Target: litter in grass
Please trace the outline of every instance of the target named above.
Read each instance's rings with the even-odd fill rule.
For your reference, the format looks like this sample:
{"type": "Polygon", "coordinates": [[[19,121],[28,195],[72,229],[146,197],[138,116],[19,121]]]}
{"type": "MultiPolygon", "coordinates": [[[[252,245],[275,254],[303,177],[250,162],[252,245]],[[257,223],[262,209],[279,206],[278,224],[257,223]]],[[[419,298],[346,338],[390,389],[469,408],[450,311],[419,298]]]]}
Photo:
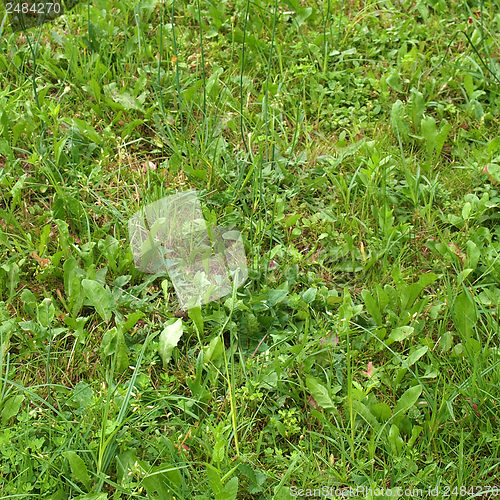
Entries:
{"type": "Polygon", "coordinates": [[[192,190],[165,197],[146,206],[131,217],[129,221],[129,239],[136,267],[143,272],[155,274],[165,272],[169,275],[179,300],[180,308],[184,310],[210,302],[231,293],[233,284],[237,288],[245,282],[248,276],[244,247],[240,232],[231,228],[217,226],[212,228],[207,227],[196,191],[192,190]]]}

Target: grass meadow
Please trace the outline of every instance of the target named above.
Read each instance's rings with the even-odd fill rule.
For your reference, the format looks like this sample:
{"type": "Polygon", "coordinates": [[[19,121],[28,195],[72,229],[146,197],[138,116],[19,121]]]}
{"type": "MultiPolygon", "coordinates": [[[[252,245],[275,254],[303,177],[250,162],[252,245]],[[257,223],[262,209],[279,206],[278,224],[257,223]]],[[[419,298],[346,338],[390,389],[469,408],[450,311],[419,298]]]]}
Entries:
{"type": "Polygon", "coordinates": [[[493,0],[286,0],[195,0],[191,2],[168,0],[83,0],[64,15],[40,26],[14,32],[2,4],[0,11],[0,499],[235,499],[346,498],[350,488],[360,498],[495,498],[500,495],[499,208],[500,11],[493,0]],[[176,192],[197,189],[207,223],[234,226],[243,236],[248,268],[248,281],[221,299],[183,312],[167,273],[147,274],[137,270],[129,243],[127,221],[140,207],[176,192]]]}

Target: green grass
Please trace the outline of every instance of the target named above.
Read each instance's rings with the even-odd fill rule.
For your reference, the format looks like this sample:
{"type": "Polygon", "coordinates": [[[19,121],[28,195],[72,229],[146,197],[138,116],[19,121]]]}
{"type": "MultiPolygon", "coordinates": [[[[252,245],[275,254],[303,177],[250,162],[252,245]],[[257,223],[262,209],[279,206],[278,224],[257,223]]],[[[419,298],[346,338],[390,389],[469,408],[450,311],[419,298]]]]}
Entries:
{"type": "Polygon", "coordinates": [[[312,496],[325,489],[362,488],[361,498],[385,498],[366,489],[392,488],[392,498],[407,498],[404,489],[437,489],[434,498],[494,498],[499,492],[500,367],[498,305],[500,301],[499,226],[499,15],[491,1],[266,2],[261,1],[125,2],[98,1],[80,4],[61,18],[27,32],[13,33],[5,20],[0,32],[0,498],[99,499],[111,498],[281,499],[312,496]],[[243,233],[250,279],[232,295],[182,315],[167,275],[146,275],[136,270],[128,243],[127,219],[141,207],[178,190],[198,189],[206,218],[211,224],[232,225],[243,233]],[[183,335],[174,350],[165,350],[164,338],[173,322],[183,335]]]}

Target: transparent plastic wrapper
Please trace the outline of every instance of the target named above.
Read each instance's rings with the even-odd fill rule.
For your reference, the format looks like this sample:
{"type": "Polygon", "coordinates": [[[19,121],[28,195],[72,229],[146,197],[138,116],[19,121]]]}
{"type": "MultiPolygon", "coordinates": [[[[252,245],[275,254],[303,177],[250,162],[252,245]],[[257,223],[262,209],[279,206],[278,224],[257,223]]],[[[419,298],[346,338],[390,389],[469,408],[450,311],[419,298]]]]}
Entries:
{"type": "Polygon", "coordinates": [[[62,15],[74,7],[81,0],[2,0],[5,6],[6,12],[9,16],[10,24],[14,32],[40,25],[51,21],[62,15]]]}
{"type": "Polygon", "coordinates": [[[231,293],[233,285],[237,288],[245,282],[248,276],[245,252],[241,234],[232,228],[218,226],[211,228],[207,227],[196,192],[192,190],[169,196],[148,205],[133,215],[129,221],[129,236],[136,267],[143,272],[152,273],[168,273],[179,300],[180,307],[184,310],[210,302],[231,293]]]}

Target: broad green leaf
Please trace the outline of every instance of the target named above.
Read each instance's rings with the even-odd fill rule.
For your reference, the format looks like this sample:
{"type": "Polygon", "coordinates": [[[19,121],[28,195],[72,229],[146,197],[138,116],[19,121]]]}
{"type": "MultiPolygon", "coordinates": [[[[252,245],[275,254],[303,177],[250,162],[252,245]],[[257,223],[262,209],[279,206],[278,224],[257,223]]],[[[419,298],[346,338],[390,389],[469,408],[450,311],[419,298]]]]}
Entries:
{"type": "Polygon", "coordinates": [[[416,440],[423,429],[424,428],[418,425],[414,425],[416,426],[413,426],[411,436],[407,444],[408,448],[411,449],[416,441],[416,440]]]}
{"type": "Polygon", "coordinates": [[[481,252],[477,246],[472,240],[468,240],[466,244],[467,266],[469,268],[472,270],[476,269],[478,263],[481,256],[481,252]]]}
{"type": "Polygon", "coordinates": [[[76,452],[72,451],[67,451],[62,453],[68,461],[70,466],[73,479],[81,483],[88,489],[90,488],[91,480],[85,462],[80,458],[76,452]]]}
{"type": "Polygon", "coordinates": [[[421,394],[423,389],[421,385],[417,385],[412,387],[405,391],[399,399],[394,409],[394,415],[402,416],[405,413],[416,403],[421,394]]]}
{"type": "Polygon", "coordinates": [[[472,210],[472,206],[470,202],[466,202],[463,207],[462,210],[462,217],[464,220],[468,220],[472,210]]]}
{"type": "Polygon", "coordinates": [[[28,315],[33,318],[36,316],[36,309],[35,309],[37,301],[35,296],[32,291],[25,287],[21,295],[21,299],[23,302],[23,308],[28,315]]]}
{"type": "Polygon", "coordinates": [[[188,315],[189,317],[193,322],[200,336],[203,334],[204,328],[204,324],[202,312],[200,305],[192,308],[188,309],[188,315]]]}
{"type": "Polygon", "coordinates": [[[317,289],[312,287],[311,287],[306,290],[306,291],[302,293],[302,298],[307,304],[311,304],[315,299],[317,294],[317,289]]]}
{"type": "Polygon", "coordinates": [[[417,282],[409,285],[404,286],[401,291],[401,306],[403,310],[409,310],[412,306],[417,298],[426,287],[438,279],[438,275],[434,273],[425,273],[420,276],[417,282]]]}
{"type": "Polygon", "coordinates": [[[222,435],[221,439],[218,439],[215,444],[213,449],[212,456],[213,461],[217,464],[221,463],[224,459],[225,455],[225,448],[226,442],[223,436],[222,435]]]}
{"type": "Polygon", "coordinates": [[[404,442],[399,434],[399,428],[393,423],[388,434],[388,439],[393,453],[398,456],[400,455],[402,451],[404,446],[404,442]]]}
{"type": "Polygon", "coordinates": [[[392,411],[389,405],[385,403],[376,403],[372,405],[371,404],[370,410],[373,415],[381,422],[385,422],[390,419],[392,415],[392,411]]]}
{"type": "Polygon", "coordinates": [[[221,341],[220,336],[216,336],[210,341],[209,345],[203,348],[203,362],[206,364],[216,361],[220,357],[221,357],[224,351],[224,347],[221,341]]]}
{"type": "Polygon", "coordinates": [[[301,215],[300,213],[295,213],[286,217],[284,223],[286,228],[288,228],[296,224],[296,222],[300,219],[301,215]]]}
{"type": "Polygon", "coordinates": [[[439,156],[441,152],[445,142],[452,127],[450,124],[446,124],[441,127],[441,128],[439,132],[436,137],[435,149],[436,155],[437,156],[439,156]]]}
{"type": "Polygon", "coordinates": [[[471,100],[475,87],[474,84],[472,77],[469,73],[465,73],[463,81],[463,83],[465,90],[466,90],[468,99],[471,100]]]}
{"type": "Polygon", "coordinates": [[[381,426],[375,417],[367,407],[361,402],[357,400],[353,400],[352,403],[353,408],[368,424],[372,426],[373,429],[378,430],[381,426]]]}
{"type": "Polygon", "coordinates": [[[139,461],[139,465],[143,470],[149,472],[143,477],[142,482],[147,494],[147,498],[156,499],[160,500],[174,498],[171,496],[172,490],[168,485],[173,483],[167,473],[163,473],[159,472],[166,469],[161,466],[151,468],[150,463],[139,461]]]}
{"type": "Polygon", "coordinates": [[[92,404],[93,398],[93,391],[91,386],[87,383],[83,381],[79,381],[76,385],[73,390],[72,400],[74,401],[77,408],[78,412],[82,412],[88,408],[92,404]]]}
{"type": "Polygon", "coordinates": [[[500,183],[500,165],[499,165],[495,163],[489,163],[486,168],[487,168],[487,173],[492,180],[496,183],[500,183]]]}
{"type": "Polygon", "coordinates": [[[238,477],[233,477],[224,485],[223,490],[215,496],[215,500],[236,500],[238,492],[238,486],[239,482],[238,477]]]}
{"type": "Polygon", "coordinates": [[[428,116],[423,118],[421,122],[421,133],[425,140],[426,146],[427,155],[431,157],[436,147],[437,132],[436,121],[432,116],[428,116]]]}
{"type": "Polygon", "coordinates": [[[95,130],[91,124],[83,120],[74,117],[73,122],[73,127],[76,127],[85,137],[89,139],[93,142],[97,144],[101,144],[103,140],[102,134],[100,134],[95,130]]]}
{"type": "Polygon", "coordinates": [[[181,318],[173,323],[165,327],[160,335],[159,342],[159,353],[163,363],[164,368],[166,368],[171,358],[172,351],[177,345],[183,333],[183,326],[181,318]]]}
{"type": "Polygon", "coordinates": [[[473,357],[478,356],[481,352],[482,348],[481,344],[477,339],[473,337],[468,337],[465,343],[465,346],[467,350],[473,357]]]}
{"type": "Polygon", "coordinates": [[[97,281],[88,279],[82,279],[82,286],[87,298],[94,307],[103,320],[108,323],[111,318],[112,312],[115,307],[115,303],[111,293],[107,290],[97,281]]]}
{"type": "Polygon", "coordinates": [[[312,376],[306,377],[306,385],[311,395],[319,406],[324,409],[333,409],[335,408],[334,404],[329,395],[328,389],[312,376]]]}
{"type": "Polygon", "coordinates": [[[15,417],[18,413],[20,409],[21,405],[25,398],[24,395],[18,395],[10,397],[4,404],[1,415],[2,425],[6,425],[11,418],[15,417]]]}
{"type": "Polygon", "coordinates": [[[10,192],[12,199],[10,207],[11,212],[14,212],[21,199],[21,192],[24,186],[28,174],[22,174],[16,182],[12,188],[10,192]]]}
{"type": "Polygon", "coordinates": [[[476,309],[473,300],[468,293],[462,292],[456,297],[453,307],[453,320],[456,327],[459,332],[466,337],[470,337],[473,331],[474,326],[477,322],[478,319],[476,309]]]}
{"type": "Polygon", "coordinates": [[[90,317],[82,317],[74,318],[70,316],[66,316],[63,321],[69,328],[69,329],[75,336],[81,344],[85,343],[87,332],[84,328],[85,324],[90,317]]]}
{"type": "Polygon", "coordinates": [[[402,341],[409,337],[413,332],[414,328],[410,326],[401,326],[403,327],[399,327],[392,330],[390,335],[389,335],[387,343],[389,344],[390,343],[398,341],[402,341]]]}
{"type": "Polygon", "coordinates": [[[101,344],[101,350],[105,356],[110,356],[116,352],[117,338],[117,334],[116,336],[117,330],[115,326],[105,332],[102,339],[101,344]]]}
{"type": "Polygon", "coordinates": [[[115,102],[122,106],[126,110],[133,110],[144,111],[142,104],[139,99],[133,96],[129,93],[125,91],[121,91],[117,88],[117,84],[113,82],[104,86],[104,92],[106,96],[111,98],[115,102]]]}
{"type": "Polygon", "coordinates": [[[58,240],[64,253],[68,252],[70,243],[69,241],[70,237],[69,232],[69,226],[67,222],[59,219],[54,220],[58,228],[59,236],[58,240]]]}
{"type": "Polygon", "coordinates": [[[129,359],[121,325],[120,327],[114,327],[105,332],[101,344],[101,350],[106,357],[115,354],[116,358],[116,368],[118,372],[122,372],[129,366],[129,359]]]}
{"type": "Polygon", "coordinates": [[[312,8],[310,7],[306,7],[308,8],[301,8],[301,9],[297,11],[296,18],[295,17],[298,26],[300,27],[311,14],[312,12],[312,8]]]}
{"type": "Polygon", "coordinates": [[[222,481],[221,480],[219,471],[213,466],[209,464],[206,464],[206,472],[209,484],[212,491],[215,495],[219,494],[223,489],[222,481]]]}
{"type": "Polygon", "coordinates": [[[42,302],[37,308],[37,320],[42,326],[47,328],[52,322],[54,318],[55,314],[55,309],[50,298],[45,298],[42,302]]]}
{"type": "Polygon", "coordinates": [[[404,367],[406,368],[410,367],[416,362],[423,356],[427,353],[428,349],[428,346],[423,346],[411,353],[403,364],[404,367]]]}
{"type": "Polygon", "coordinates": [[[416,130],[414,131],[418,132],[418,126],[420,125],[425,109],[425,102],[422,93],[414,88],[412,88],[411,91],[410,104],[411,114],[413,126],[416,130]]]}
{"type": "Polygon", "coordinates": [[[145,313],[141,311],[135,311],[129,315],[124,323],[122,328],[125,333],[127,332],[137,324],[137,322],[145,316],[145,313]]]}
{"type": "Polygon", "coordinates": [[[400,81],[400,77],[399,73],[395,70],[393,70],[388,76],[386,79],[387,84],[393,89],[399,92],[402,92],[402,89],[400,81]]]}
{"type": "Polygon", "coordinates": [[[371,294],[368,290],[363,290],[361,294],[367,310],[372,317],[375,321],[378,327],[382,325],[382,315],[377,303],[371,294]]]}
{"type": "Polygon", "coordinates": [[[405,113],[405,109],[402,101],[398,99],[393,105],[391,109],[390,121],[392,126],[395,131],[397,136],[403,139],[407,137],[409,132],[409,128],[404,118],[405,113]]]}
{"type": "Polygon", "coordinates": [[[19,265],[15,262],[6,263],[2,264],[1,268],[5,270],[8,274],[9,290],[9,297],[13,297],[15,293],[20,280],[19,273],[19,265]]]}
{"type": "Polygon", "coordinates": [[[117,328],[117,332],[116,334],[117,338],[116,347],[116,370],[120,373],[124,371],[128,368],[129,364],[129,358],[122,328],[117,328]]]}
{"type": "Polygon", "coordinates": [[[271,307],[276,305],[284,300],[288,293],[288,288],[286,287],[281,287],[283,288],[272,289],[267,291],[266,296],[266,300],[269,305],[271,307]]]}
{"type": "Polygon", "coordinates": [[[452,332],[448,331],[441,336],[440,342],[439,340],[439,345],[441,349],[441,352],[446,352],[450,350],[452,346],[453,342],[453,336],[452,332]]]}

